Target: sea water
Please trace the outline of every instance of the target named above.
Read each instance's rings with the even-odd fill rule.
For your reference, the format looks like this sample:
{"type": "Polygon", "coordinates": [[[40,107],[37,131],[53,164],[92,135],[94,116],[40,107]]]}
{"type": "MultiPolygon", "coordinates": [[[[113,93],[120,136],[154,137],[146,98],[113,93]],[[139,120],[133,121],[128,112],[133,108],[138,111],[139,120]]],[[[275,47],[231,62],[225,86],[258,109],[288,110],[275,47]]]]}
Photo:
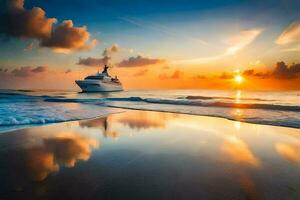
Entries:
{"type": "Polygon", "coordinates": [[[143,110],[149,110],[210,116],[220,117],[228,119],[253,123],[300,128],[300,92],[296,91],[282,91],[278,92],[268,91],[259,92],[255,91],[227,90],[142,90],[138,90],[108,93],[84,93],[60,91],[31,91],[9,90],[0,90],[0,133],[14,129],[44,124],[91,118],[102,116],[115,112],[119,112],[121,108],[143,110]]]}

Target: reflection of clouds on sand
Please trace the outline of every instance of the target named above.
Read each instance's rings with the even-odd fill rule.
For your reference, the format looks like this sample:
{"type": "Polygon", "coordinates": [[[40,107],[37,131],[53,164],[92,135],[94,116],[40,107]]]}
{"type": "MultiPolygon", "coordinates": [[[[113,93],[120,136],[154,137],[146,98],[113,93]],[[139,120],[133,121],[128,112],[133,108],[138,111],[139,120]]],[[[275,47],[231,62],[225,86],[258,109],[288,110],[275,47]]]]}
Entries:
{"type": "Polygon", "coordinates": [[[241,170],[238,172],[239,182],[243,192],[246,197],[246,199],[251,200],[256,200],[263,199],[261,194],[260,194],[258,189],[253,179],[245,172],[241,170]]]}
{"type": "Polygon", "coordinates": [[[170,118],[174,118],[174,114],[167,113],[147,112],[137,111],[133,111],[135,112],[129,112],[122,114],[119,115],[119,118],[117,118],[117,121],[123,124],[128,126],[132,129],[138,129],[159,128],[164,128],[166,124],[166,121],[170,119],[170,118]]]}
{"type": "Polygon", "coordinates": [[[239,138],[235,136],[228,136],[224,138],[224,142],[221,147],[221,151],[230,159],[226,159],[235,165],[232,167],[234,168],[233,172],[236,176],[233,177],[237,179],[241,188],[241,190],[245,196],[245,199],[256,200],[262,199],[260,194],[255,183],[255,182],[252,177],[248,174],[246,169],[241,167],[241,165],[243,166],[255,168],[259,167],[261,164],[260,160],[253,154],[248,146],[244,141],[239,138]]]}
{"type": "Polygon", "coordinates": [[[143,111],[139,111],[135,110],[136,111],[128,111],[121,113],[116,114],[112,114],[106,117],[89,120],[79,121],[80,128],[94,128],[102,131],[104,137],[116,139],[120,137],[120,135],[124,133],[129,133],[131,136],[134,130],[143,130],[151,128],[165,128],[167,121],[176,117],[178,114],[168,113],[163,113],[147,111],[147,112],[143,111]],[[131,131],[130,132],[123,130],[127,127],[129,127],[131,131]],[[121,129],[117,129],[120,124],[122,127],[121,129]]]}
{"type": "Polygon", "coordinates": [[[26,156],[26,161],[29,173],[32,179],[38,181],[44,180],[48,175],[49,173],[54,172],[59,170],[60,165],[67,167],[74,167],[78,160],[88,160],[90,156],[92,148],[99,148],[99,143],[97,140],[83,137],[78,134],[71,132],[67,132],[65,133],[61,133],[52,138],[47,138],[43,139],[41,145],[35,146],[25,150],[26,156]]]}
{"type": "Polygon", "coordinates": [[[26,152],[28,157],[27,162],[27,167],[30,175],[33,180],[40,181],[44,180],[48,175],[49,173],[54,172],[59,170],[59,166],[55,161],[54,156],[55,155],[42,147],[33,147],[26,152]]]}
{"type": "Polygon", "coordinates": [[[79,121],[79,125],[82,127],[93,128],[99,128],[103,129],[102,128],[106,129],[107,125],[107,117],[102,117],[104,118],[99,118],[88,120],[83,120],[79,121]]]}
{"type": "Polygon", "coordinates": [[[300,145],[298,144],[281,143],[277,143],[275,146],[278,153],[286,160],[295,164],[300,165],[300,145]]]}
{"type": "Polygon", "coordinates": [[[234,136],[230,136],[226,138],[225,137],[225,141],[221,148],[222,148],[222,150],[230,159],[233,163],[240,164],[253,167],[258,167],[260,166],[260,162],[254,155],[251,151],[246,143],[240,139],[234,136]]]}
{"type": "Polygon", "coordinates": [[[105,130],[107,131],[103,132],[103,136],[106,137],[107,137],[111,138],[116,139],[120,137],[120,134],[116,131],[105,130]]]}
{"type": "Polygon", "coordinates": [[[128,133],[123,129],[126,127],[130,128],[132,131],[128,134],[132,135],[133,130],[143,130],[151,128],[166,128],[166,122],[177,117],[178,119],[178,114],[168,113],[164,113],[148,111],[147,112],[143,111],[139,111],[135,110],[136,111],[128,111],[121,113],[116,114],[112,114],[106,117],[89,120],[78,121],[81,128],[92,128],[97,129],[102,132],[104,137],[107,137],[115,139],[119,138],[122,133],[128,133]],[[118,125],[122,125],[124,127],[121,129],[117,129],[118,125]]]}
{"type": "Polygon", "coordinates": [[[80,127],[95,128],[101,129],[102,132],[104,137],[109,137],[115,139],[116,139],[121,135],[116,131],[112,131],[110,125],[111,125],[111,121],[114,119],[114,115],[110,115],[109,117],[97,118],[98,119],[88,120],[80,121],[79,123],[80,127]]]}
{"type": "Polygon", "coordinates": [[[111,117],[112,119],[114,115],[112,115],[108,117],[99,118],[91,120],[82,121],[79,123],[81,127],[96,128],[101,129],[104,137],[109,137],[115,139],[116,139],[121,135],[116,131],[111,131],[110,125],[111,117]]]}

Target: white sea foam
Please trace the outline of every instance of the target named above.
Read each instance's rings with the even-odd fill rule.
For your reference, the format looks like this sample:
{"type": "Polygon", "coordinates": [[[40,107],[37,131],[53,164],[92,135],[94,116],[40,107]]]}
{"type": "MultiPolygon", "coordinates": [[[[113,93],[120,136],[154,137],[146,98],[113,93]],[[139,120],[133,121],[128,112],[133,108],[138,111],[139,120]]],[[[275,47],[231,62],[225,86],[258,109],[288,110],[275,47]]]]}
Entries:
{"type": "Polygon", "coordinates": [[[53,93],[47,92],[26,92],[6,91],[0,93],[0,132],[26,126],[92,118],[105,115],[116,111],[111,107],[145,110],[150,110],[213,116],[254,123],[284,126],[300,128],[300,97],[297,92],[281,93],[250,93],[236,97],[234,93],[219,91],[212,92],[208,91],[135,91],[106,94],[84,94],[68,92],[57,92],[53,93]]]}
{"type": "Polygon", "coordinates": [[[46,102],[43,100],[47,97],[32,97],[28,96],[26,97],[16,95],[14,96],[3,98],[3,96],[0,97],[0,132],[2,132],[18,128],[26,127],[30,126],[43,124],[60,122],[83,119],[92,118],[106,115],[110,113],[117,112],[118,109],[116,109],[105,107],[101,107],[94,105],[89,105],[77,103],[59,103],[46,102]]]}

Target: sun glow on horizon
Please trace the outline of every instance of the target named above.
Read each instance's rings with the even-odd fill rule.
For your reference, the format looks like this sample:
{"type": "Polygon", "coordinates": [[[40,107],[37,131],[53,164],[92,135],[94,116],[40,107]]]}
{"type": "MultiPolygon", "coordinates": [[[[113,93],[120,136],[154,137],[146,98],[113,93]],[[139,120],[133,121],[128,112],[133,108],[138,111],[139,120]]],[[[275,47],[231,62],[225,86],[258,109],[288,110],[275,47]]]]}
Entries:
{"type": "Polygon", "coordinates": [[[234,76],[234,80],[237,84],[241,84],[243,82],[244,78],[243,76],[238,74],[239,75],[234,76]]]}

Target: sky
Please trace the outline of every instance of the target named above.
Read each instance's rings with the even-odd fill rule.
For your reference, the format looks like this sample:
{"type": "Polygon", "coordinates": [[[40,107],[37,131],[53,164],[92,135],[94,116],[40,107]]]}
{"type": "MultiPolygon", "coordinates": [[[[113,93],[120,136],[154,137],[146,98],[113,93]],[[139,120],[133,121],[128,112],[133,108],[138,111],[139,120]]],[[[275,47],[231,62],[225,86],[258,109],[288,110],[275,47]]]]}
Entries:
{"type": "Polygon", "coordinates": [[[112,66],[110,73],[118,76],[126,89],[194,89],[198,88],[219,89],[234,89],[239,88],[253,90],[295,90],[300,89],[300,15],[300,2],[296,0],[268,0],[264,1],[248,0],[213,0],[209,1],[193,0],[134,0],[130,1],[118,0],[107,1],[103,0],[50,0],[0,0],[0,88],[21,89],[48,89],[79,90],[74,81],[96,72],[106,63],[112,66]]]}

